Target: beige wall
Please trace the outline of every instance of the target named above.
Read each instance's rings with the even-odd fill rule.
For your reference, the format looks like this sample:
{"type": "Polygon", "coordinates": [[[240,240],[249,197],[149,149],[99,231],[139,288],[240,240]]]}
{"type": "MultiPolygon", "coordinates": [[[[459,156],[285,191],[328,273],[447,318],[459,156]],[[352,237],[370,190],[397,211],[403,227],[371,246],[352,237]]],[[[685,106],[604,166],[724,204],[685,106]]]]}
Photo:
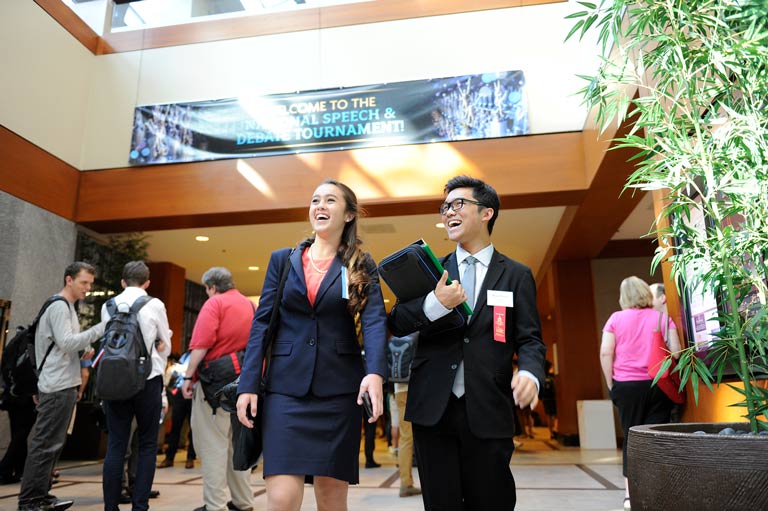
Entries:
{"type": "Polygon", "coordinates": [[[79,169],[86,170],[127,166],[134,105],[235,97],[246,94],[265,94],[431,78],[522,68],[526,74],[532,132],[546,132],[580,130],[585,115],[573,93],[582,85],[575,74],[588,74],[595,68],[594,46],[561,43],[570,24],[563,17],[572,10],[567,3],[422,18],[232,40],[94,57],[33,2],[5,2],[0,7],[0,35],[6,46],[17,48],[13,56],[0,56],[0,65],[12,70],[9,101],[0,109],[0,123],[79,169]]]}
{"type": "Polygon", "coordinates": [[[0,66],[0,124],[75,167],[80,164],[94,56],[32,1],[5,0],[0,2],[0,66]]]}

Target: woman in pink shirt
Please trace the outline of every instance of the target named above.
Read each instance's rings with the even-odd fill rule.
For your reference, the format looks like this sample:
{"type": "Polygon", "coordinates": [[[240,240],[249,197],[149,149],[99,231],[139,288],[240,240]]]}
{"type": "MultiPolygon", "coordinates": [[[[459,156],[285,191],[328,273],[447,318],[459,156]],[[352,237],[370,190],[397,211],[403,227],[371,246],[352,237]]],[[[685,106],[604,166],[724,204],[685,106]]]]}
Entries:
{"type": "Polygon", "coordinates": [[[625,511],[630,509],[627,475],[627,440],[630,427],[637,425],[668,423],[674,403],[656,386],[651,385],[652,379],[648,374],[648,360],[654,331],[658,329],[661,315],[666,321],[667,345],[675,357],[679,356],[680,346],[675,324],[666,316],[654,309],[652,292],[648,284],[638,277],[632,276],[623,280],[620,287],[620,303],[622,310],[613,313],[604,326],[600,354],[601,365],[610,396],[618,411],[624,433],[623,452],[623,473],[625,477],[625,511]]]}

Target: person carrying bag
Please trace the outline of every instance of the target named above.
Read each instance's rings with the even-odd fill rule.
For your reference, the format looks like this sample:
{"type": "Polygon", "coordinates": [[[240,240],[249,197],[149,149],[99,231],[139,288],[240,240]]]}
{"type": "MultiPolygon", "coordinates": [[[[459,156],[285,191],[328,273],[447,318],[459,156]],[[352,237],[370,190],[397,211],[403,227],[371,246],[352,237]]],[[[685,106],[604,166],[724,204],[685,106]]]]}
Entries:
{"type": "MultiPolygon", "coordinates": [[[[215,394],[215,398],[222,408],[231,414],[233,453],[233,469],[239,471],[251,470],[257,464],[262,452],[262,434],[260,417],[254,417],[249,413],[249,417],[254,423],[254,427],[250,429],[243,426],[237,418],[236,412],[237,390],[240,380],[238,371],[238,376],[222,387],[215,394]]],[[[267,353],[270,353],[276,331],[276,324],[279,314],[279,307],[273,307],[266,336],[267,342],[267,353]]],[[[275,302],[280,303],[288,272],[290,260],[290,254],[283,265],[275,302]]],[[[269,359],[268,355],[265,359],[265,365],[262,372],[262,376],[266,373],[266,363],[269,359]]],[[[264,378],[262,377],[262,391],[264,386],[264,378]]]]}
{"type": "Polygon", "coordinates": [[[656,379],[662,365],[668,357],[670,361],[669,367],[659,376],[655,384],[659,387],[670,400],[677,404],[683,404],[685,401],[685,392],[680,390],[680,377],[679,373],[676,369],[677,362],[674,358],[669,356],[670,353],[665,340],[669,330],[668,323],[669,319],[667,317],[667,323],[664,333],[662,330],[662,322],[665,316],[664,312],[659,312],[658,326],[652,334],[651,346],[648,359],[648,375],[652,378],[656,379]]]}

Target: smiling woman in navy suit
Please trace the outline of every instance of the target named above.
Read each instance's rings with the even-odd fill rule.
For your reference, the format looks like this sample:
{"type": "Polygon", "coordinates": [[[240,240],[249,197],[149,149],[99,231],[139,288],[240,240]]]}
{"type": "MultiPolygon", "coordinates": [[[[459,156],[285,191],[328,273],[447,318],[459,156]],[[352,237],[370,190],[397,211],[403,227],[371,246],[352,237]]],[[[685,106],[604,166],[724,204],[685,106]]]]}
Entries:
{"type": "Polygon", "coordinates": [[[290,266],[279,310],[280,316],[268,366],[262,412],[264,470],[269,511],[298,511],[302,504],[305,474],[314,476],[314,488],[319,511],[346,511],[348,484],[357,484],[362,394],[367,390],[373,403],[372,423],[383,413],[382,384],[385,371],[386,315],[375,263],[369,254],[360,249],[361,241],[357,236],[358,207],[355,193],[342,183],[328,179],[315,190],[309,209],[309,219],[315,235],[300,244],[298,250],[282,249],[272,253],[265,279],[259,307],[254,319],[240,381],[237,408],[239,420],[249,428],[253,425],[246,415],[248,405],[255,415],[265,348],[265,335],[276,296],[281,271],[288,257],[290,266]],[[363,362],[356,332],[358,325],[361,330],[366,356],[363,362]]]}

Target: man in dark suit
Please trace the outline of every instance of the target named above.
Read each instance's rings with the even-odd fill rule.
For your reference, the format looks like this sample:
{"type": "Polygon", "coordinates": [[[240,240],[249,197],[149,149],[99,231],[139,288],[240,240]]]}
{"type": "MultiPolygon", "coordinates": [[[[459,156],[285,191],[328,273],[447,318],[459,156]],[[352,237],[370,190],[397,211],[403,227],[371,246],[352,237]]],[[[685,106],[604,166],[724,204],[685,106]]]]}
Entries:
{"type": "Polygon", "coordinates": [[[434,290],[421,298],[395,304],[389,316],[389,326],[395,336],[420,331],[419,343],[412,367],[405,419],[412,422],[425,508],[429,511],[487,511],[514,510],[516,501],[515,483],[509,465],[514,448],[514,406],[535,408],[544,377],[545,346],[542,341],[536,302],[535,282],[529,268],[495,251],[489,239],[501,205],[496,191],[484,182],[467,176],[452,178],[445,186],[446,200],[439,208],[449,239],[457,243],[456,251],[442,259],[446,271],[434,290]],[[474,311],[467,322],[461,321],[457,309],[466,300],[474,311]],[[520,371],[513,373],[513,359],[516,354],[520,371]]]}

